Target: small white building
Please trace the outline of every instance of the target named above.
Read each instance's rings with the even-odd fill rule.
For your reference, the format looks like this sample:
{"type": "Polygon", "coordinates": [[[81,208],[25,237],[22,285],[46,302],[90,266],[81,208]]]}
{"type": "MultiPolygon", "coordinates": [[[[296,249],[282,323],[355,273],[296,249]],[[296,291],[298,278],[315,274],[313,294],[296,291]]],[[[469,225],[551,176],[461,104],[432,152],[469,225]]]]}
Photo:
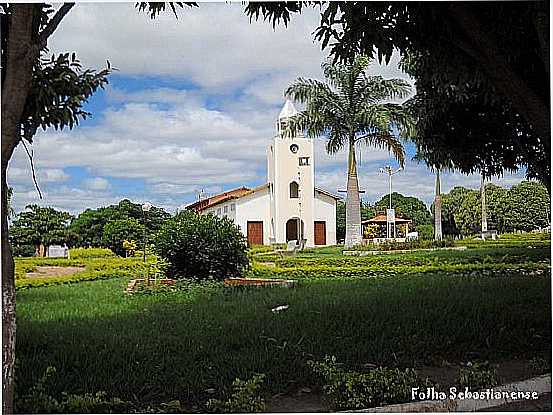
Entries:
{"type": "Polygon", "coordinates": [[[300,134],[294,137],[286,137],[283,132],[288,119],[298,113],[291,101],[287,100],[279,115],[276,125],[276,134],[267,150],[268,176],[267,183],[252,189],[242,187],[196,201],[185,208],[202,213],[209,213],[221,217],[225,216],[233,220],[245,234],[250,245],[259,244],[286,243],[291,240],[306,240],[306,246],[336,245],[336,207],[338,196],[314,186],[314,151],[313,140],[300,134]]]}

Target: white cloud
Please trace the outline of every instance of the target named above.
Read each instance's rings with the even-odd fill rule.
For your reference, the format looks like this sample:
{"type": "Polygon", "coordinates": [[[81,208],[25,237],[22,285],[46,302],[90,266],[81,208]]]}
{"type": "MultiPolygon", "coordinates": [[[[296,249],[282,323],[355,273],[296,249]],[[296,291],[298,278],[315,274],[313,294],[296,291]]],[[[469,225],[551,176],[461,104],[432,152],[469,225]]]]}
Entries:
{"type": "Polygon", "coordinates": [[[93,178],[89,178],[84,180],[83,183],[85,188],[92,190],[96,190],[98,191],[102,190],[106,190],[110,188],[110,184],[109,181],[104,178],[100,177],[95,177],[93,178]]]}
{"type": "Polygon", "coordinates": [[[252,21],[251,25],[240,4],[201,4],[199,8],[187,8],[179,12],[178,20],[170,13],[164,13],[153,21],[145,13],[138,13],[132,4],[89,4],[80,4],[68,15],[52,38],[51,49],[56,52],[76,50],[83,63],[96,67],[104,66],[106,58],[124,74],[166,76],[189,79],[203,87],[218,88],[242,84],[254,77],[272,73],[277,69],[298,72],[308,72],[313,68],[317,71],[321,58],[320,46],[313,42],[312,32],[318,20],[317,12],[306,10],[300,18],[294,18],[288,28],[279,25],[274,31],[269,23],[252,21]],[[90,32],[82,30],[83,26],[94,28],[94,38],[91,42],[90,32]]]}
{"type": "MultiPolygon", "coordinates": [[[[72,131],[39,133],[34,145],[35,158],[49,173],[51,178],[65,166],[82,166],[96,175],[119,178],[142,179],[158,193],[182,191],[189,192],[194,186],[222,185],[238,181],[256,180],[257,171],[264,166],[265,147],[269,141],[269,137],[264,137],[246,125],[236,121],[227,114],[199,107],[181,107],[173,106],[168,109],[162,109],[148,103],[137,103],[131,102],[116,110],[107,109],[98,125],[91,127],[82,127],[72,131]]],[[[21,176],[21,165],[25,160],[23,149],[17,149],[9,171],[21,176]]],[[[96,190],[106,189],[106,180],[97,178],[84,181],[85,188],[96,190]]]]}
{"type": "MultiPolygon", "coordinates": [[[[121,74],[137,76],[161,76],[190,80],[205,88],[219,91],[238,86],[245,87],[245,92],[271,102],[282,97],[282,92],[287,83],[299,76],[321,76],[320,63],[328,55],[314,39],[313,32],[321,21],[318,10],[305,8],[301,15],[293,16],[288,26],[277,25],[275,29],[267,22],[251,20],[243,13],[244,4],[202,3],[199,8],[187,8],[180,10],[178,20],[170,13],[163,13],[153,21],[144,13],[138,13],[132,4],[81,3],[77,5],[64,20],[51,39],[49,46],[53,52],[76,51],[84,64],[94,67],[104,67],[107,58],[121,74]],[[90,32],[82,28],[94,28],[94,38],[90,39],[90,32]]],[[[371,73],[378,73],[390,77],[407,78],[397,67],[398,56],[394,55],[389,66],[384,68],[384,72],[376,67],[371,73]]]]}
{"type": "MultiPolygon", "coordinates": [[[[35,167],[35,171],[38,183],[46,183],[63,182],[69,180],[69,175],[64,172],[62,168],[42,168],[38,163],[35,167]]],[[[8,174],[8,182],[12,185],[21,185],[26,186],[33,185],[32,172],[30,167],[26,166],[22,163],[20,163],[23,167],[10,167],[8,174]]],[[[26,162],[24,158],[23,162],[26,162]]]]}
{"type": "MultiPolygon", "coordinates": [[[[133,4],[80,3],[65,18],[48,45],[53,52],[75,51],[86,67],[101,68],[107,58],[118,69],[117,78],[132,79],[140,88],[107,87],[108,107],[95,114],[97,122],[94,126],[78,127],[72,131],[39,133],[34,144],[37,173],[45,184],[43,203],[73,211],[114,203],[129,194],[116,188],[114,178],[145,182],[145,188],[131,192],[137,201],[149,200],[171,210],[194,199],[199,189],[212,193],[249,182],[264,183],[266,166],[265,149],[274,135],[274,123],[283,101],[283,90],[298,76],[322,79],[320,65],[325,56],[311,34],[319,22],[318,12],[310,9],[293,18],[288,27],[278,26],[275,30],[266,22],[249,22],[241,4],[201,4],[199,8],[180,10],[178,20],[169,12],[154,20],[135,10],[133,4]],[[81,167],[91,175],[78,188],[76,184],[59,185],[71,179],[64,169],[71,166],[81,167]]],[[[387,191],[387,180],[377,173],[379,167],[390,162],[390,155],[383,150],[363,149],[358,152],[360,183],[368,199],[374,201],[387,191]]],[[[316,140],[315,147],[317,185],[335,191],[344,187],[347,158],[345,150],[333,156],[326,154],[323,140],[316,140]]],[[[421,198],[428,203],[433,198],[434,178],[424,167],[409,162],[406,170],[394,179],[394,190],[421,198]]],[[[9,169],[10,183],[16,183],[14,200],[18,207],[36,200],[25,154],[19,147],[9,169]]],[[[408,79],[397,67],[398,55],[394,54],[390,67],[375,65],[368,70],[370,74],[408,79]]],[[[479,184],[479,178],[443,174],[443,191],[457,184],[479,184]]],[[[515,175],[504,178],[505,183],[520,177],[515,175]]]]}

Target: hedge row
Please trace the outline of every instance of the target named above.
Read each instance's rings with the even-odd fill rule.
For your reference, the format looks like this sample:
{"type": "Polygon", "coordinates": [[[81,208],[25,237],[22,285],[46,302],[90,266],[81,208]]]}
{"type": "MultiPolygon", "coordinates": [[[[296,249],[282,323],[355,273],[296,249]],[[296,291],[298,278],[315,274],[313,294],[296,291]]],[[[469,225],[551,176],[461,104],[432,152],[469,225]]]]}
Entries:
{"type": "Polygon", "coordinates": [[[362,251],[371,250],[387,251],[417,249],[428,249],[437,248],[452,247],[456,244],[453,239],[444,239],[439,241],[418,239],[404,242],[384,242],[377,244],[371,242],[366,245],[358,245],[351,248],[351,250],[358,250],[362,251]]]}
{"type": "Polygon", "coordinates": [[[135,277],[143,274],[136,272],[132,272],[127,270],[113,269],[107,269],[109,270],[98,271],[94,270],[81,272],[66,276],[60,276],[37,278],[25,278],[16,280],[16,290],[22,289],[62,284],[66,284],[87,281],[126,277],[135,277]]]}
{"type": "MultiPolygon", "coordinates": [[[[348,256],[310,257],[297,256],[282,259],[278,258],[273,261],[278,267],[287,268],[301,267],[314,265],[335,266],[395,266],[416,266],[450,264],[466,264],[498,262],[516,263],[539,262],[549,262],[550,256],[549,249],[528,249],[510,253],[507,249],[490,250],[479,252],[475,250],[456,252],[409,253],[393,255],[348,256]]],[[[255,258],[260,262],[270,262],[265,258],[255,258]]]]}
{"type": "Polygon", "coordinates": [[[311,265],[302,267],[290,268],[274,267],[261,264],[253,264],[249,276],[261,278],[290,278],[294,279],[311,278],[353,278],[386,277],[416,274],[439,273],[491,276],[504,274],[535,275],[550,274],[550,266],[545,263],[526,263],[522,264],[502,263],[491,263],[487,264],[448,264],[413,266],[361,266],[336,267],[320,265],[311,265]]]}
{"type": "Polygon", "coordinates": [[[74,248],[69,250],[69,255],[71,259],[78,259],[99,258],[111,258],[116,256],[110,249],[106,248],[74,248]]]}
{"type": "Polygon", "coordinates": [[[36,287],[96,280],[105,279],[126,277],[128,278],[144,276],[152,262],[151,260],[144,264],[141,259],[130,258],[126,259],[122,258],[111,258],[107,260],[104,258],[97,258],[86,260],[74,260],[55,258],[31,258],[16,261],[16,289],[36,287]],[[26,273],[34,271],[37,266],[84,266],[83,271],[70,275],[30,278],[26,277],[26,273]]]}

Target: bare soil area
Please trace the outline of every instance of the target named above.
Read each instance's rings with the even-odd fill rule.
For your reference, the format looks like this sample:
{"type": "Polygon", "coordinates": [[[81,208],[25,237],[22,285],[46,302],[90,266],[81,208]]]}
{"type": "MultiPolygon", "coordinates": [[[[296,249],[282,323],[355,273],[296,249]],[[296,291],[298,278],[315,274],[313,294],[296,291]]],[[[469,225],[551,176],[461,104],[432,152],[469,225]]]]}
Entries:
{"type": "Polygon", "coordinates": [[[59,276],[65,276],[74,274],[79,272],[84,271],[85,267],[65,266],[37,266],[34,271],[26,274],[27,278],[39,278],[59,276]]]}

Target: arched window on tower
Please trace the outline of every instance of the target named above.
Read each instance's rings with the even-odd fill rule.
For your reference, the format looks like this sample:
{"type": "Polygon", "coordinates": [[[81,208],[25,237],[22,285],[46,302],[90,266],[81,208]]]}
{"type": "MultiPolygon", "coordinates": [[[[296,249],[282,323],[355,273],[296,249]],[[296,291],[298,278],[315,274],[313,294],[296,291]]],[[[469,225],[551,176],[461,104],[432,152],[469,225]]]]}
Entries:
{"type": "Polygon", "coordinates": [[[297,182],[293,181],[292,181],[289,186],[290,190],[290,198],[299,198],[299,186],[297,182]]]}

